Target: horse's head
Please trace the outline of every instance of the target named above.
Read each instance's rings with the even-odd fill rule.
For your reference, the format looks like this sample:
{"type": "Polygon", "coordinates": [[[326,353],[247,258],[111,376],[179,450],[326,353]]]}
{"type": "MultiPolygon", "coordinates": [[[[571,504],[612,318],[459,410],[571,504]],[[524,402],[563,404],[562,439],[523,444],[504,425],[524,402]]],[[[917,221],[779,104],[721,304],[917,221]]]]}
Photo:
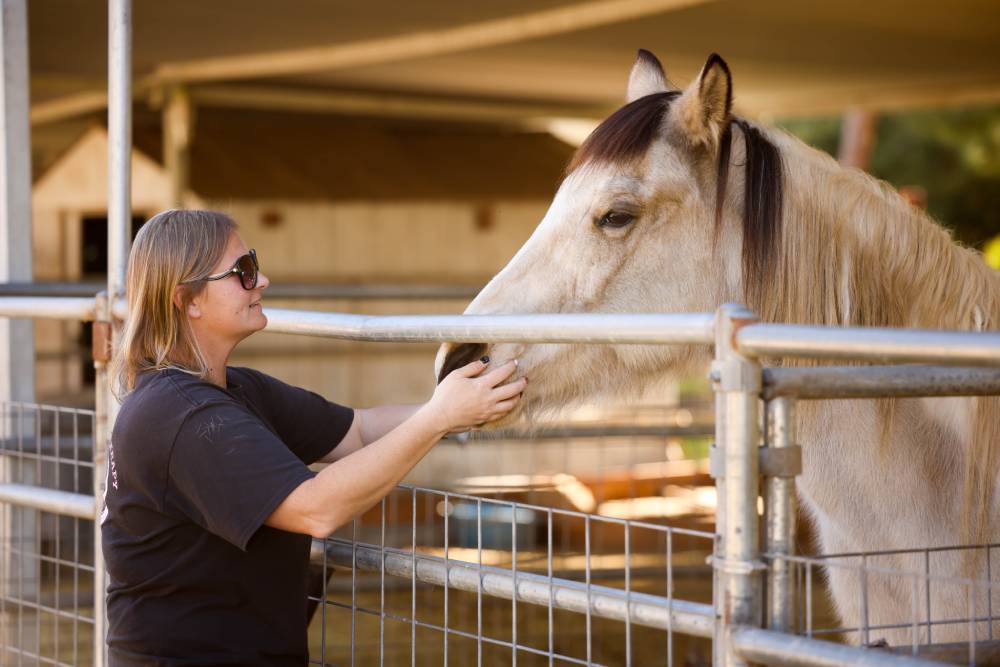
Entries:
{"type": "MultiPolygon", "coordinates": [[[[641,50],[628,81],[627,103],[598,126],[579,149],[549,209],[528,241],[464,311],[468,314],[522,313],[671,312],[707,311],[740,294],[741,270],[739,228],[724,222],[733,215],[723,186],[730,161],[731,77],[726,63],[716,55],[710,57],[697,79],[682,91],[672,89],[657,58],[641,50]]],[[[643,378],[668,371],[685,372],[697,356],[685,349],[661,346],[515,345],[445,344],[436,359],[439,379],[455,368],[488,353],[496,364],[517,356],[520,362],[519,373],[531,376],[520,410],[530,415],[538,409],[558,406],[592,393],[615,392],[641,384],[643,378]]]]}

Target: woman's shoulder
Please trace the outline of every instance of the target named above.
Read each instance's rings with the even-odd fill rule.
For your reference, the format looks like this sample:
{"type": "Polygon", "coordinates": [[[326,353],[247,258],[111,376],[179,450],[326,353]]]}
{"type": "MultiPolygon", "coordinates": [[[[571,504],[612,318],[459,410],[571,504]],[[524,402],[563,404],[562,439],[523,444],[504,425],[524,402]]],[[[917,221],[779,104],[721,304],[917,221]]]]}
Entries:
{"type": "Polygon", "coordinates": [[[178,402],[187,404],[193,407],[212,400],[225,399],[226,395],[225,390],[194,374],[177,368],[165,368],[143,372],[138,376],[134,390],[123,400],[123,407],[127,401],[147,403],[178,402]]]}
{"type": "Polygon", "coordinates": [[[124,399],[116,423],[116,427],[138,426],[141,430],[151,424],[179,424],[194,411],[232,403],[233,399],[225,390],[197,376],[179,369],[168,368],[143,372],[138,378],[134,389],[124,399]]]}
{"type": "Polygon", "coordinates": [[[272,397],[276,394],[286,394],[290,392],[294,393],[298,389],[274,377],[255,369],[244,367],[227,367],[227,381],[236,391],[241,390],[245,393],[259,394],[263,398],[272,397]]]}

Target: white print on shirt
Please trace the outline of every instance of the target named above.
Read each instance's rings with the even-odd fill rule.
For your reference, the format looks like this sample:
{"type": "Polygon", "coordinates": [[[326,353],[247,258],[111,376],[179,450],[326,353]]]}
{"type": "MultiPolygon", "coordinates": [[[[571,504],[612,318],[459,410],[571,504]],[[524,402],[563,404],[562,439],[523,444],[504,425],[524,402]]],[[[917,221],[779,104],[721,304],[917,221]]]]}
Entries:
{"type": "Polygon", "coordinates": [[[208,421],[202,424],[197,427],[197,434],[202,438],[206,440],[210,443],[214,441],[215,437],[221,430],[224,420],[221,416],[213,415],[208,421]]]}
{"type": "Polygon", "coordinates": [[[103,524],[107,518],[108,514],[107,499],[108,488],[113,486],[116,491],[118,488],[118,479],[116,463],[114,453],[113,444],[109,442],[107,451],[108,455],[107,478],[105,482],[105,487],[102,495],[103,501],[103,506],[100,518],[100,523],[103,524]]]}

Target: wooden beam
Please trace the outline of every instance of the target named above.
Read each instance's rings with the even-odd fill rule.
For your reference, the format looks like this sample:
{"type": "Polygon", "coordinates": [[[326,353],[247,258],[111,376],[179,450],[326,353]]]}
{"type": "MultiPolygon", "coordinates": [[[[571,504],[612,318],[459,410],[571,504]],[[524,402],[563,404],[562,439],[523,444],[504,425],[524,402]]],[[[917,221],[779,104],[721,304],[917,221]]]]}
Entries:
{"type": "Polygon", "coordinates": [[[415,118],[485,122],[502,122],[520,123],[541,118],[571,118],[600,119],[612,111],[613,107],[496,102],[447,98],[436,98],[344,92],[312,88],[255,85],[251,84],[210,84],[191,88],[191,98],[196,105],[209,107],[266,109],[305,112],[350,114],[367,116],[415,118]]]}
{"type": "Polygon", "coordinates": [[[69,95],[49,101],[32,105],[30,112],[30,122],[32,126],[40,125],[103,111],[107,106],[107,90],[94,90],[69,95]]]}
{"type": "Polygon", "coordinates": [[[190,151],[194,129],[194,106],[186,86],[176,84],[168,91],[162,113],[164,166],[170,182],[171,207],[183,208],[190,183],[190,151]]]}

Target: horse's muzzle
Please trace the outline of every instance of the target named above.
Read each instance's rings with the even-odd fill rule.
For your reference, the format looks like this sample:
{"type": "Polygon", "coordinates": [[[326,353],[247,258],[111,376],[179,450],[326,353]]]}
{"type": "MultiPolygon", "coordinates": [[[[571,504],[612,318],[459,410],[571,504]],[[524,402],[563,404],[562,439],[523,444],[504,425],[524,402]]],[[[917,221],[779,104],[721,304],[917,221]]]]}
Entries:
{"type": "Polygon", "coordinates": [[[448,350],[438,375],[437,382],[439,383],[449,374],[454,370],[470,363],[475,360],[480,358],[486,354],[488,350],[488,346],[483,343],[461,343],[453,346],[448,350]]]}

